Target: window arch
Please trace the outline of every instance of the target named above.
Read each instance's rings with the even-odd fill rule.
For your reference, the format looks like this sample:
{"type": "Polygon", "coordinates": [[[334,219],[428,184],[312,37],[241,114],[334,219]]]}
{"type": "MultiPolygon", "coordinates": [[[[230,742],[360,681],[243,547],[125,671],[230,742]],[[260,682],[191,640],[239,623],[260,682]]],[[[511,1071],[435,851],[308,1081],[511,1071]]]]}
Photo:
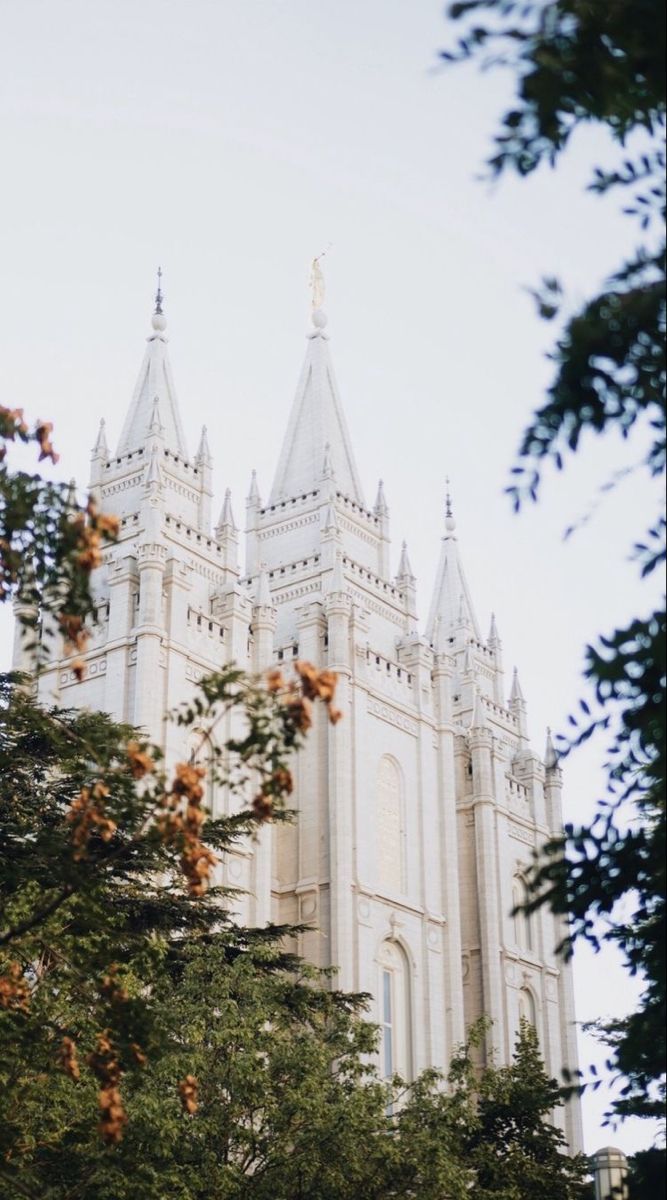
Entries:
{"type": "Polygon", "coordinates": [[[396,761],[388,755],[381,757],[378,769],[376,785],[377,831],[377,884],[380,889],[391,893],[404,892],[405,888],[404,837],[404,794],[402,773],[396,761]]]}
{"type": "Polygon", "coordinates": [[[412,1076],[412,1033],[410,971],[408,957],[399,943],[386,940],[380,948],[379,961],[378,1016],[381,1029],[381,1076],[387,1079],[397,1073],[409,1080],[412,1076]]]}
{"type": "Polygon", "coordinates": [[[529,897],[527,886],[525,880],[521,874],[517,874],[513,880],[512,893],[512,904],[515,940],[520,951],[532,953],[534,949],[534,934],[532,914],[521,911],[521,907],[526,903],[529,897]]]}
{"type": "Polygon", "coordinates": [[[523,987],[519,993],[519,1019],[527,1021],[537,1032],[537,1008],[534,996],[531,990],[527,987],[523,987]]]}

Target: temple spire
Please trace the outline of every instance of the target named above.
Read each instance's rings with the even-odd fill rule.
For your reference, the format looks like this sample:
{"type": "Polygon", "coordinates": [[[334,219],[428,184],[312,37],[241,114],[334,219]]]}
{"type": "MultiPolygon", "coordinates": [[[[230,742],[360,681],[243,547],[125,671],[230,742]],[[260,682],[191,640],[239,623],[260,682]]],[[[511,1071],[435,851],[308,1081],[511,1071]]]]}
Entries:
{"type": "Polygon", "coordinates": [[[518,670],[515,665],[513,672],[513,676],[510,697],[510,704],[525,703],[525,698],[523,694],[519,679],[518,670]]]}
{"type": "MultiPolygon", "coordinates": [[[[333,477],[339,490],[363,506],[364,500],[329,351],[326,315],[321,306],[323,299],[323,282],[318,276],[313,283],[312,329],[308,332],[306,355],[291,412],[268,504],[273,504],[318,490],[323,477],[322,466],[326,461],[327,477],[333,477]]],[[[321,277],[321,268],[316,266],[321,277]]]]}
{"type": "Polygon", "coordinates": [[[220,533],[226,530],[237,531],[232,509],[231,498],[231,492],[228,487],[225,492],[223,503],[219,519],[216,528],[216,534],[220,533]]]}
{"type": "Polygon", "coordinates": [[[203,425],[196,457],[197,463],[204,463],[209,466],[213,463],[209,445],[207,433],[207,426],[203,425]]]}
{"type": "Polygon", "coordinates": [[[456,535],[456,522],[453,515],[451,496],[448,479],[445,509],[445,531],[434,592],[426,630],[428,639],[437,651],[442,649],[457,632],[466,628],[481,642],[480,630],[462,565],[456,535]]]}
{"type": "Polygon", "coordinates": [[[547,771],[551,771],[559,766],[559,757],[553,741],[551,729],[547,727],[546,745],[545,749],[544,764],[547,771]]]}
{"type": "Polygon", "coordinates": [[[167,339],[165,335],[167,324],[163,309],[164,299],[161,286],[162,273],[159,269],[155,306],[151,321],[152,331],[147,340],[147,346],[116,452],[117,457],[143,448],[151,421],[154,401],[158,401],[164,432],[166,449],[187,459],[187,450],[172,373],[167,351],[167,339]]]}
{"type": "Polygon", "coordinates": [[[109,451],[106,437],[105,422],[104,417],[100,421],[99,427],[92,453],[95,458],[106,459],[109,455],[109,451]]]}
{"type": "Polygon", "coordinates": [[[401,553],[397,577],[397,580],[402,581],[400,580],[414,579],[409,557],[406,540],[402,541],[401,553]]]}
{"type": "Polygon", "coordinates": [[[253,468],[251,475],[251,480],[249,492],[247,498],[247,503],[258,506],[261,504],[261,500],[258,483],[256,470],[253,468]]]}
{"type": "Polygon", "coordinates": [[[382,479],[379,479],[378,488],[374,507],[373,511],[376,516],[387,516],[389,511],[384,490],[384,483],[382,479]]]}

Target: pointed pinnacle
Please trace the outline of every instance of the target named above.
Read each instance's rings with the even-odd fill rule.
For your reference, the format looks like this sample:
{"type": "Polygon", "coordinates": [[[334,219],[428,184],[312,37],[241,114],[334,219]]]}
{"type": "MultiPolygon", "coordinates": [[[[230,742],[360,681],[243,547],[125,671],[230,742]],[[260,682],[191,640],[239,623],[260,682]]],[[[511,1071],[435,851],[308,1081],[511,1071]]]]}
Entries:
{"type": "Polygon", "coordinates": [[[510,703],[525,703],[525,699],[520,685],[517,668],[514,666],[512,685],[510,696],[510,703]]]}
{"type": "Polygon", "coordinates": [[[559,756],[554,744],[552,737],[551,729],[547,726],[547,733],[544,760],[544,764],[547,771],[553,770],[559,766],[559,756]]]}
{"type": "Polygon", "coordinates": [[[231,492],[228,487],[226,490],[220,515],[216,528],[216,532],[221,531],[229,531],[236,532],[236,527],[233,514],[231,502],[231,492]]]}
{"type": "Polygon", "coordinates": [[[247,499],[249,503],[260,503],[260,494],[257,479],[257,475],[256,470],[253,469],[252,471],[250,488],[247,499]]]}
{"type": "Polygon", "coordinates": [[[196,461],[210,464],[211,460],[211,456],[207,433],[207,426],[203,425],[199,444],[196,456],[196,461]]]}
{"type": "Polygon", "coordinates": [[[105,426],[105,420],[103,417],[100,421],[99,427],[93,450],[93,455],[105,458],[108,454],[108,447],[106,439],[105,426]]]}
{"type": "Polygon", "coordinates": [[[374,514],[378,516],[384,516],[388,514],[388,509],[384,489],[384,484],[382,478],[379,481],[377,494],[374,507],[374,514]]]}
{"type": "Polygon", "coordinates": [[[407,543],[404,539],[402,543],[401,554],[399,565],[397,578],[400,579],[414,578],[407,550],[407,543]]]}
{"type": "Polygon", "coordinates": [[[488,643],[490,647],[494,647],[500,645],[500,640],[497,627],[495,613],[492,613],[489,633],[488,638],[488,643]]]}

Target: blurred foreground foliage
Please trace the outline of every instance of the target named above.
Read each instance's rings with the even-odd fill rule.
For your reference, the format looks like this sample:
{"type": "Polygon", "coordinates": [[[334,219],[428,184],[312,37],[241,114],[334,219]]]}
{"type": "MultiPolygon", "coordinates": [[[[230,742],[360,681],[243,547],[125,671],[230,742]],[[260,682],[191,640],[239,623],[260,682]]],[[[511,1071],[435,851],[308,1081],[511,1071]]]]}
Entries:
{"type": "MultiPolygon", "coordinates": [[[[536,499],[547,463],[559,469],[591,434],[617,433],[628,442],[628,466],[620,478],[642,469],[657,481],[665,473],[665,5],[657,0],[468,0],[449,5],[449,15],[460,31],[457,44],[442,55],[447,62],[475,61],[487,69],[506,68],[515,77],[515,100],[501,119],[489,165],[492,176],[513,170],[526,177],[543,164],[555,167],[578,129],[589,124],[606,130],[619,155],[614,170],[591,164],[590,189],[600,195],[618,195],[629,218],[638,224],[638,242],[630,259],[616,265],[604,288],[572,312],[559,279],[549,278],[534,292],[542,318],[560,325],[551,357],[554,369],[548,396],[525,430],[510,492],[517,510],[528,498],[536,499]]],[[[566,827],[564,836],[551,841],[532,872],[532,909],[547,902],[556,913],[572,914],[571,933],[562,949],[569,955],[577,938],[618,945],[629,972],[642,980],[643,988],[638,1008],[625,1019],[599,1023],[599,1033],[611,1049],[607,1068],[620,1086],[610,1116],[664,1117],[665,1106],[665,609],[660,607],[603,636],[587,648],[585,673],[590,689],[559,748],[564,755],[599,732],[608,735],[607,789],[590,824],[566,827]]],[[[664,507],[639,532],[631,555],[643,578],[651,575],[666,562],[664,507]]],[[[651,1170],[660,1169],[664,1189],[665,1151],[657,1150],[651,1159],[651,1170]]]]}

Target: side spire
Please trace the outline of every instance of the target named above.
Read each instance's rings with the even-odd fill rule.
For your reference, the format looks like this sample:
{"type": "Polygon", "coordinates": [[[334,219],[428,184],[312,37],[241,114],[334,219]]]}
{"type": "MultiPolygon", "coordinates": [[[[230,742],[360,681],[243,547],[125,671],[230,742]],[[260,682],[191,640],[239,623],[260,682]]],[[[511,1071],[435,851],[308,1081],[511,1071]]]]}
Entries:
{"type": "Polygon", "coordinates": [[[234,519],[231,500],[231,492],[228,487],[225,492],[223,503],[219,519],[216,528],[216,534],[226,530],[237,531],[237,527],[234,519]]]}
{"type": "Polygon", "coordinates": [[[203,425],[196,457],[196,462],[205,464],[209,466],[212,465],[212,458],[209,445],[207,433],[207,426],[203,425]]]}
{"type": "Polygon", "coordinates": [[[454,518],[449,483],[447,479],[445,511],[445,530],[433,597],[426,630],[427,638],[438,652],[457,631],[465,627],[472,632],[477,640],[481,642],[481,634],[461,561],[456,534],[456,522],[454,518]]]}
{"type": "Polygon", "coordinates": [[[251,480],[250,487],[247,498],[247,503],[259,506],[261,502],[256,470],[253,468],[251,475],[251,480]]]}
{"type": "Polygon", "coordinates": [[[401,554],[397,576],[398,581],[410,579],[414,580],[414,575],[412,570],[407,547],[407,543],[404,539],[402,543],[401,554]]]}
{"type": "Polygon", "coordinates": [[[544,764],[547,771],[551,771],[559,766],[559,756],[553,741],[551,728],[547,727],[546,745],[544,759],[544,764]]]}
{"type": "Polygon", "coordinates": [[[317,490],[322,478],[322,465],[325,461],[340,490],[363,506],[364,500],[329,351],[326,314],[321,306],[324,298],[323,279],[319,263],[315,263],[317,270],[313,269],[312,285],[313,297],[312,328],[307,336],[308,341],[306,354],[269,499],[269,505],[317,490]]]}
{"type": "Polygon", "coordinates": [[[510,704],[525,703],[525,699],[519,679],[518,670],[516,665],[513,670],[513,676],[510,697],[510,704]]]}
{"type": "Polygon", "coordinates": [[[103,417],[100,421],[99,427],[92,453],[93,457],[103,459],[108,458],[109,452],[106,436],[105,421],[103,417]]]}
{"type": "Polygon", "coordinates": [[[167,339],[165,335],[167,324],[163,309],[164,298],[161,287],[162,273],[160,268],[154,310],[151,321],[152,331],[147,340],[147,346],[116,452],[117,457],[145,446],[147,431],[151,421],[153,402],[158,399],[164,430],[166,448],[187,459],[187,450],[172,373],[167,351],[167,339]]]}
{"type": "Polygon", "coordinates": [[[376,516],[386,516],[389,512],[384,489],[384,483],[382,479],[379,479],[378,488],[373,511],[376,516]]]}

